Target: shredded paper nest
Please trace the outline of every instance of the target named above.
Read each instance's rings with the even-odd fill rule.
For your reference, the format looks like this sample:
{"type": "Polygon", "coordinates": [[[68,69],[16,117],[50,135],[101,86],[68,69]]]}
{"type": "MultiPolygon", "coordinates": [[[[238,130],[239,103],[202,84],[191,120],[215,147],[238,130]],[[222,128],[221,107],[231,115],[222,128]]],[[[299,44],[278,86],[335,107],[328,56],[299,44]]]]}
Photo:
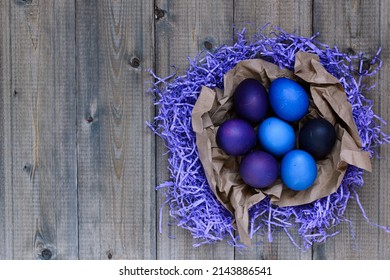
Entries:
{"type": "MultiPolygon", "coordinates": [[[[363,173],[371,168],[369,158],[376,155],[376,147],[390,141],[390,137],[381,130],[385,122],[372,111],[373,104],[365,95],[371,88],[367,85],[367,78],[376,74],[382,65],[379,56],[380,51],[369,61],[362,53],[352,56],[316,41],[317,34],[308,38],[286,33],[279,29],[268,37],[260,33],[250,40],[245,37],[245,29],[238,34],[237,42],[233,46],[224,45],[212,52],[202,52],[190,62],[190,67],[182,77],[173,75],[163,78],[159,77],[152,72],[155,82],[151,90],[156,98],[155,103],[158,107],[158,112],[153,122],[148,124],[155,133],[164,140],[167,149],[168,163],[171,179],[156,188],[167,196],[164,206],[169,208],[170,216],[175,219],[176,225],[189,230],[197,241],[194,246],[225,240],[233,245],[249,244],[252,237],[256,234],[267,235],[271,243],[274,231],[283,230],[294,245],[302,249],[309,249],[313,243],[322,242],[338,233],[338,225],[343,222],[351,223],[345,215],[345,211],[350,199],[354,199],[361,208],[363,217],[370,223],[359,200],[357,190],[364,186],[363,173]],[[344,146],[340,140],[336,168],[341,176],[337,176],[335,186],[322,189],[315,194],[304,192],[300,193],[282,192],[283,188],[280,184],[271,193],[256,192],[252,191],[246,200],[238,197],[232,201],[230,196],[221,199],[220,192],[215,189],[222,186],[214,183],[210,176],[215,170],[207,166],[205,158],[212,160],[210,153],[216,142],[211,141],[199,143],[200,135],[208,130],[208,139],[212,139],[212,128],[215,124],[204,110],[208,105],[211,109],[216,99],[220,102],[218,112],[212,111],[221,120],[227,117],[230,107],[221,105],[229,102],[229,97],[224,97],[224,93],[231,92],[242,77],[234,71],[244,64],[246,60],[264,65],[282,72],[288,77],[292,75],[295,65],[295,75],[320,89],[310,91],[315,104],[312,114],[324,116],[335,125],[341,119],[345,121],[337,129],[339,139],[348,138],[344,146]],[[324,83],[343,93],[341,97],[331,100],[319,93],[324,83]],[[347,119],[344,118],[345,111],[335,109],[340,102],[348,102],[347,119]],[[226,84],[224,78],[228,74],[235,76],[235,82],[226,84]],[[202,112],[193,109],[200,103],[204,107],[202,112]],[[197,119],[193,127],[193,119],[196,115],[197,119]],[[205,148],[199,150],[199,145],[205,148]]],[[[238,187],[234,188],[239,196],[243,194],[238,187]]],[[[164,222],[160,216],[160,232],[164,222]]],[[[387,227],[376,225],[389,232],[387,227]]],[[[324,163],[324,171],[330,165],[324,163]]]]}

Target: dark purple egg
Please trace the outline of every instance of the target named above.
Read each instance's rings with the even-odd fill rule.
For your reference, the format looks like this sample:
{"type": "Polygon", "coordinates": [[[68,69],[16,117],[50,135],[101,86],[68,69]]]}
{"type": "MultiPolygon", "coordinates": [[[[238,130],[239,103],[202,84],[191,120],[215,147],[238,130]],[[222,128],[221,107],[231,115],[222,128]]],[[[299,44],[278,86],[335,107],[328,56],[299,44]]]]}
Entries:
{"type": "Polygon", "coordinates": [[[231,119],[224,122],[219,128],[217,132],[216,139],[218,145],[225,153],[229,155],[236,156],[243,155],[250,151],[256,144],[256,134],[254,129],[251,124],[244,120],[240,119],[231,119]]]}
{"type": "Polygon", "coordinates": [[[238,85],[235,91],[233,98],[233,106],[235,111],[238,116],[244,119],[253,124],[257,124],[263,119],[266,114],[268,110],[268,96],[265,88],[260,82],[255,79],[245,79],[238,85]]]}
{"type": "Polygon", "coordinates": [[[323,158],[331,152],[336,141],[336,132],[334,127],[331,123],[326,120],[322,118],[315,118],[317,119],[312,119],[306,122],[301,129],[299,135],[299,148],[309,153],[317,159],[323,158]]]}
{"type": "Polygon", "coordinates": [[[277,161],[272,155],[262,151],[253,151],[243,158],[240,164],[239,173],[244,182],[250,186],[254,188],[264,188],[269,186],[277,180],[279,170],[277,161]]]}

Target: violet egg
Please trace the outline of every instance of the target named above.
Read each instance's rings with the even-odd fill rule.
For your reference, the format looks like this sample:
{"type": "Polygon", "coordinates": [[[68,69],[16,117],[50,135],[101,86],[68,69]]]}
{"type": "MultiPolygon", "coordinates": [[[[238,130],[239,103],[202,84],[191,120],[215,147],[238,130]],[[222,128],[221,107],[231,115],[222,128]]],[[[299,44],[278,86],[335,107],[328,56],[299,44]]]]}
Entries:
{"type": "Polygon", "coordinates": [[[322,118],[318,118],[307,121],[300,130],[299,137],[299,148],[308,152],[314,157],[318,159],[323,158],[331,152],[336,141],[336,132],[334,127],[331,123],[326,120],[322,118]]]}
{"type": "Polygon", "coordinates": [[[278,162],[273,156],[268,153],[261,151],[253,151],[247,155],[243,158],[240,164],[239,173],[244,182],[248,185],[254,188],[264,188],[269,186],[274,183],[278,176],[278,162]]]}
{"type": "Polygon", "coordinates": [[[242,81],[237,87],[234,93],[233,98],[233,106],[235,111],[238,116],[244,119],[253,124],[257,124],[263,119],[266,114],[268,110],[268,97],[267,92],[263,85],[258,81],[254,79],[249,78],[242,81]]]}
{"type": "Polygon", "coordinates": [[[256,134],[254,129],[251,124],[244,120],[240,119],[230,119],[221,124],[217,132],[216,139],[218,145],[225,153],[229,155],[236,156],[243,155],[250,151],[256,144],[256,134]]]}
{"type": "Polygon", "coordinates": [[[307,94],[304,88],[296,82],[292,80],[287,78],[282,77],[276,79],[272,81],[269,90],[269,101],[272,108],[276,115],[282,119],[286,121],[297,121],[301,119],[308,112],[309,104],[309,99],[307,94]]]}

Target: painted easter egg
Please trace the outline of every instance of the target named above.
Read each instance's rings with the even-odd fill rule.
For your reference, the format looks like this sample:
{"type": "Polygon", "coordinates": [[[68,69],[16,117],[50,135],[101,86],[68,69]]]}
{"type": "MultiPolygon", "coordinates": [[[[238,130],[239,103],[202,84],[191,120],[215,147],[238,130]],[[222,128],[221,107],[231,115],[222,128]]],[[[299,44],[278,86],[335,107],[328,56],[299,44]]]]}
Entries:
{"type": "Polygon", "coordinates": [[[229,155],[236,156],[243,155],[250,151],[257,143],[256,134],[254,129],[251,124],[244,120],[240,119],[230,119],[221,124],[217,132],[216,139],[218,145],[225,153],[229,155]]]}
{"type": "Polygon", "coordinates": [[[239,173],[244,182],[250,186],[256,188],[264,188],[269,186],[274,183],[278,176],[279,169],[277,160],[270,154],[262,151],[257,150],[249,153],[242,160],[240,164],[239,173]]]}
{"type": "Polygon", "coordinates": [[[286,121],[295,122],[293,121],[298,121],[308,112],[309,104],[309,99],[307,94],[304,88],[296,82],[290,79],[283,77],[275,79],[276,80],[272,81],[269,89],[269,99],[270,105],[273,110],[278,117],[286,121]]]}
{"type": "Polygon", "coordinates": [[[263,119],[266,114],[268,110],[268,95],[266,90],[262,84],[258,80],[249,78],[242,81],[237,87],[234,93],[233,98],[233,106],[236,113],[239,117],[244,119],[253,124],[257,124],[263,119]]]}
{"type": "Polygon", "coordinates": [[[268,152],[277,157],[280,157],[295,148],[295,134],[294,130],[291,125],[284,121],[278,118],[274,117],[269,117],[262,122],[259,126],[258,131],[258,139],[261,146],[264,150],[268,152]]]}
{"type": "Polygon", "coordinates": [[[328,121],[322,118],[316,118],[308,121],[303,125],[300,131],[299,136],[299,149],[305,150],[317,159],[323,158],[331,152],[336,141],[336,132],[334,126],[328,121]]]}
{"type": "Polygon", "coordinates": [[[308,153],[302,150],[293,150],[288,153],[282,158],[280,170],[281,174],[281,178],[284,184],[289,188],[296,191],[306,190],[314,183],[317,177],[317,168],[316,163],[313,157],[308,153]]]}

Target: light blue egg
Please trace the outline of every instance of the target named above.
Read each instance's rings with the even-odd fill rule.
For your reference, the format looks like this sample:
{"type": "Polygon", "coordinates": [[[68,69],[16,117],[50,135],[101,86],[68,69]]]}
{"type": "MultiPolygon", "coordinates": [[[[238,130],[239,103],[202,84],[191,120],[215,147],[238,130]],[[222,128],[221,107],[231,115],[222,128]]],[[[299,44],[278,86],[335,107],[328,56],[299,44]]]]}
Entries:
{"type": "Polygon", "coordinates": [[[278,118],[274,117],[269,117],[261,123],[258,129],[258,139],[261,146],[264,150],[268,152],[277,157],[281,157],[282,156],[293,149],[295,145],[296,139],[294,129],[286,122],[278,118]]]}

